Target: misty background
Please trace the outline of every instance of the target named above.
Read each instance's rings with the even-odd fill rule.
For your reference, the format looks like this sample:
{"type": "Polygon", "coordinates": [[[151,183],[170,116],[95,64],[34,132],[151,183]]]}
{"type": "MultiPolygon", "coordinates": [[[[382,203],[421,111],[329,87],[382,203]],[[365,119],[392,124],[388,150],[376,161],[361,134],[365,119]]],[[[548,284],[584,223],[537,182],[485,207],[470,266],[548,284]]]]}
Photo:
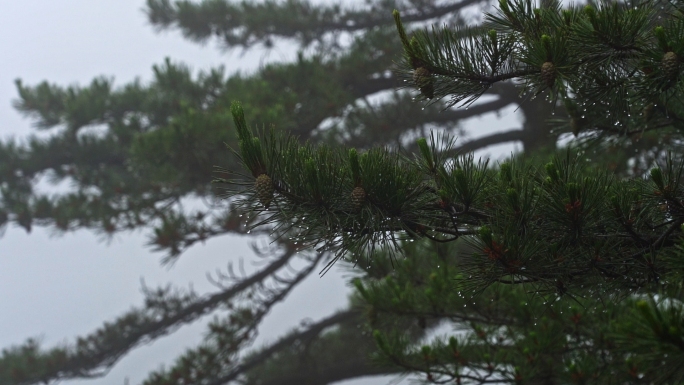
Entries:
{"type": "MultiPolygon", "coordinates": [[[[23,343],[28,337],[38,337],[46,348],[72,341],[78,336],[88,333],[142,301],[141,279],[151,288],[168,284],[178,287],[192,286],[200,293],[216,291],[205,275],[243,258],[248,269],[255,259],[248,245],[253,240],[232,236],[218,237],[185,252],[176,264],[169,268],[160,266],[161,253],[154,253],[146,245],[146,236],[139,232],[117,234],[110,242],[91,232],[81,230],[56,237],[42,227],[35,227],[29,235],[21,228],[9,226],[0,243],[0,348],[23,343]]],[[[295,57],[295,45],[280,41],[269,53],[255,49],[240,57],[240,50],[224,53],[213,41],[204,46],[187,41],[177,32],[155,33],[142,10],[144,0],[64,0],[57,2],[32,0],[17,2],[1,2],[0,7],[0,48],[3,54],[0,63],[0,134],[3,140],[12,137],[20,141],[30,134],[50,135],[50,131],[38,132],[31,125],[31,119],[23,116],[12,107],[12,101],[18,97],[14,80],[20,78],[27,85],[34,85],[44,80],[64,86],[74,84],[85,85],[98,75],[114,78],[116,87],[138,78],[145,84],[152,76],[152,65],[163,63],[165,57],[188,66],[195,72],[224,65],[228,74],[236,71],[251,72],[264,63],[289,60],[295,57]]],[[[316,320],[346,306],[348,290],[341,269],[333,268],[324,278],[314,274],[296,288],[283,304],[277,305],[263,323],[255,346],[274,339],[307,318],[316,320]]],[[[205,317],[151,344],[135,349],[118,363],[106,377],[100,379],[64,381],[66,385],[81,384],[94,385],[140,383],[150,371],[164,364],[169,365],[182,351],[198,343],[209,318],[205,317]]],[[[514,106],[500,111],[500,116],[490,114],[468,120],[464,125],[470,139],[519,126],[520,122],[514,106]]],[[[492,156],[499,159],[517,150],[519,146],[507,144],[477,152],[476,156],[492,156]]],[[[392,377],[340,382],[346,385],[364,385],[387,384],[392,377]]],[[[319,0],[314,3],[332,2],[319,0]]]]}

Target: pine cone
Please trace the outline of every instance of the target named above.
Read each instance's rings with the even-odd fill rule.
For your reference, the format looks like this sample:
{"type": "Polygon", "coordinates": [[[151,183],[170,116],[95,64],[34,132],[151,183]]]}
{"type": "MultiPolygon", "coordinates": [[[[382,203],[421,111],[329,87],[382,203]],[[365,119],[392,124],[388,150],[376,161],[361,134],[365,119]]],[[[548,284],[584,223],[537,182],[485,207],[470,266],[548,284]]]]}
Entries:
{"type": "Polygon", "coordinates": [[[661,61],[661,68],[664,74],[668,78],[673,78],[677,75],[678,71],[679,64],[679,60],[677,56],[674,52],[670,51],[664,54],[661,61]]]}
{"type": "Polygon", "coordinates": [[[268,208],[273,198],[274,190],[274,185],[272,180],[267,174],[262,174],[257,177],[255,182],[254,187],[256,191],[256,195],[259,202],[263,204],[265,208],[268,208]]]}
{"type": "Polygon", "coordinates": [[[430,99],[434,97],[434,80],[431,73],[426,67],[420,67],[414,70],[413,79],[415,85],[419,88],[421,92],[425,97],[430,99]]]}
{"type": "Polygon", "coordinates": [[[547,86],[551,88],[555,83],[556,75],[556,71],[555,66],[552,62],[548,62],[548,61],[542,64],[541,71],[541,77],[544,82],[547,86]]]}
{"type": "Polygon", "coordinates": [[[365,201],[366,197],[366,193],[364,189],[359,186],[354,188],[351,194],[352,208],[357,212],[361,210],[362,206],[365,201]]]}

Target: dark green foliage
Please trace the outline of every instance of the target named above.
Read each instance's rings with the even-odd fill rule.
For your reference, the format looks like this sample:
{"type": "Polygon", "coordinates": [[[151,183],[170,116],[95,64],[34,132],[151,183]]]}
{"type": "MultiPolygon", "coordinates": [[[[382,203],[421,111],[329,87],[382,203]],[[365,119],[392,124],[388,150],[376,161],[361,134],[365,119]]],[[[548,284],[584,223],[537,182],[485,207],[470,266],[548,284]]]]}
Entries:
{"type": "MultiPolygon", "coordinates": [[[[632,299],[619,302],[602,302],[592,297],[573,299],[552,293],[534,296],[528,294],[525,287],[497,283],[475,296],[469,289],[461,269],[462,259],[472,252],[462,241],[443,246],[423,241],[405,245],[407,257],[398,263],[394,262],[395,270],[384,279],[368,281],[359,285],[359,292],[372,308],[379,318],[392,316],[420,323],[422,319],[441,320],[459,331],[450,337],[437,336],[420,344],[410,341],[399,329],[389,332],[376,331],[374,335],[382,353],[376,356],[378,362],[397,364],[411,371],[425,373],[425,379],[437,382],[447,380],[474,383],[487,379],[497,379],[503,383],[558,383],[569,384],[584,383],[611,384],[663,382],[679,383],[683,374],[681,368],[682,352],[677,346],[680,342],[681,308],[632,299]],[[661,307],[662,319],[658,319],[656,306],[661,307]],[[642,317],[639,313],[645,312],[650,316],[642,317]]],[[[389,263],[386,256],[376,255],[375,264],[389,263]]]]}
{"type": "MultiPolygon", "coordinates": [[[[348,211],[342,202],[357,183],[349,177],[317,205],[326,206],[325,217],[311,210],[304,191],[293,195],[283,187],[277,207],[263,214],[263,222],[276,229],[284,223],[298,223],[291,233],[310,246],[333,250],[339,258],[368,269],[353,285],[370,308],[368,316],[378,348],[377,361],[385,365],[396,365],[433,383],[596,384],[678,384],[684,381],[684,339],[682,320],[682,262],[684,255],[684,190],[681,185],[684,160],[673,138],[682,139],[681,68],[674,43],[684,39],[678,26],[683,18],[678,3],[668,7],[665,27],[657,28],[660,4],[651,0],[628,7],[615,3],[562,11],[556,1],[534,9],[529,1],[500,2],[499,15],[488,15],[488,28],[427,30],[409,38],[396,11],[394,15],[405,54],[400,70],[427,97],[425,76],[430,75],[430,104],[449,96],[450,104],[474,102],[491,84],[518,77],[535,96],[546,90],[552,99],[563,98],[576,132],[592,132],[575,148],[559,152],[550,158],[518,157],[491,169],[486,162],[474,162],[472,156],[457,154],[449,140],[417,140],[415,159],[374,147],[360,155],[343,147],[321,149],[331,154],[329,168],[342,175],[358,175],[368,195],[363,211],[348,211]],[[632,179],[611,172],[619,167],[589,162],[582,152],[604,148],[613,137],[637,135],[650,146],[659,134],[657,157],[663,161],[650,167],[650,178],[643,178],[636,158],[632,179]],[[375,325],[384,316],[411,320],[423,327],[428,321],[445,320],[461,332],[418,343],[400,328],[384,330],[375,325]],[[653,103],[660,107],[657,124],[652,114],[640,114],[653,103]],[[366,189],[365,175],[375,174],[373,187],[366,189]],[[358,170],[343,155],[359,160],[358,170]]],[[[292,148],[281,157],[285,163],[302,161],[298,149],[292,148]]],[[[260,211],[246,197],[244,209],[260,211]]],[[[596,155],[595,159],[618,161],[615,157],[596,155]]],[[[306,152],[320,151],[307,145],[306,152]]]]}

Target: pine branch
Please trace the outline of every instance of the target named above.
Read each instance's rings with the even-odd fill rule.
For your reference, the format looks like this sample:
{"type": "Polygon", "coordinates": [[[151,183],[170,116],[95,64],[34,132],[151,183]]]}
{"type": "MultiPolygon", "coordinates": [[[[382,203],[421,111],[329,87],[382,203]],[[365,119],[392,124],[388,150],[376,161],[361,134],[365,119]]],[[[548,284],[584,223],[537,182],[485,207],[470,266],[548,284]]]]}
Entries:
{"type": "MultiPolygon", "coordinates": [[[[405,59],[401,65],[400,75],[418,88],[431,91],[424,95],[432,102],[450,96],[449,106],[462,102],[467,105],[478,99],[489,86],[504,79],[520,78],[535,96],[548,89],[554,102],[572,91],[583,104],[599,103],[617,111],[620,119],[636,114],[632,105],[640,101],[657,99],[664,104],[675,95],[672,88],[674,78],[663,79],[663,72],[634,79],[635,73],[643,73],[643,63],[659,61],[671,49],[680,50],[664,43],[655,48],[652,34],[654,5],[649,2],[641,3],[639,11],[629,10],[615,4],[603,6],[599,12],[588,6],[582,13],[577,9],[560,12],[557,2],[545,10],[532,9],[530,1],[513,1],[513,11],[509,10],[507,1],[502,1],[498,15],[489,15],[488,27],[453,31],[447,28],[417,33],[410,47],[405,46],[405,59]],[[428,80],[417,82],[419,78],[429,79],[430,88],[426,86],[428,80]],[[465,32],[466,39],[457,38],[465,32]]],[[[681,41],[679,27],[669,25],[667,39],[661,27],[662,41],[681,41]]],[[[628,124],[622,123],[621,132],[628,125],[644,123],[638,119],[626,119],[628,124]]],[[[610,126],[615,126],[616,117],[602,117],[610,126]]],[[[644,71],[653,71],[651,66],[644,71]]],[[[596,111],[598,116],[606,114],[596,111]]]]}
{"type": "MultiPolygon", "coordinates": [[[[522,131],[508,131],[455,148],[451,142],[436,159],[430,153],[439,147],[434,137],[432,147],[421,148],[421,156],[413,160],[381,150],[372,150],[360,157],[358,169],[351,170],[340,150],[336,153],[329,148],[302,147],[288,139],[271,139],[266,146],[273,150],[265,164],[277,164],[270,175],[279,187],[274,198],[278,209],[269,212],[259,224],[286,225],[304,246],[335,250],[339,259],[346,254],[371,253],[378,247],[399,248],[399,242],[424,236],[438,242],[452,242],[464,235],[488,258],[473,263],[465,271],[477,272],[475,280],[485,287],[495,282],[515,284],[533,283],[565,293],[569,286],[579,287],[591,276],[609,279],[620,289],[649,286],[654,277],[642,268],[634,268],[628,255],[640,256],[645,252],[642,239],[653,239],[652,250],[672,248],[676,243],[673,238],[680,222],[676,222],[663,232],[653,227],[644,228],[643,221],[637,237],[616,235],[624,226],[624,219],[611,212],[607,194],[615,188],[612,179],[605,174],[590,175],[569,150],[545,166],[546,178],[537,169],[519,164],[525,171],[513,176],[502,173],[498,180],[484,162],[475,164],[471,155],[456,156],[449,165],[446,160],[457,149],[520,138],[522,131]],[[552,261],[547,258],[549,245],[562,244],[567,255],[576,256],[581,245],[596,245],[599,241],[613,244],[611,250],[602,251],[607,256],[586,260],[571,258],[552,261]],[[358,186],[364,189],[362,210],[351,210],[352,190],[358,186]],[[492,234],[492,228],[498,228],[496,239],[492,234]],[[606,259],[612,263],[598,262],[606,259]]],[[[671,206],[670,214],[682,219],[678,201],[671,201],[672,187],[666,190],[662,181],[652,179],[671,206]]],[[[252,194],[241,194],[240,203],[245,209],[265,213],[252,194]]],[[[631,188],[641,192],[648,188],[641,181],[630,181],[631,188]]],[[[656,211],[643,211],[643,218],[662,218],[656,211]]],[[[675,186],[680,185],[675,176],[668,176],[675,186]]],[[[670,174],[674,166],[670,160],[666,168],[670,174]]]]}
{"type": "MultiPolygon", "coordinates": [[[[73,347],[56,348],[46,352],[20,348],[13,348],[0,359],[0,378],[6,378],[9,384],[36,384],[42,381],[98,377],[102,376],[126,354],[132,349],[170,333],[182,325],[194,321],[221,306],[229,303],[233,298],[262,283],[287,264],[295,254],[295,250],[291,249],[286,251],[277,259],[260,271],[246,278],[240,280],[226,290],[203,298],[198,298],[193,293],[177,298],[165,296],[166,291],[148,292],[147,307],[130,311],[92,334],[83,338],[73,347]],[[28,361],[25,371],[16,372],[17,364],[15,360],[28,361]],[[63,355],[59,362],[50,365],[44,365],[56,354],[63,355]],[[16,377],[9,373],[19,373],[16,377]]],[[[30,341],[26,346],[32,345],[30,341]]]]}
{"type": "MultiPolygon", "coordinates": [[[[214,36],[219,38],[227,49],[242,45],[245,49],[260,43],[270,47],[272,39],[280,37],[298,39],[304,47],[315,41],[319,41],[327,34],[335,32],[354,32],[391,24],[391,20],[386,17],[392,10],[388,6],[380,2],[373,2],[370,13],[367,9],[357,10],[346,9],[338,5],[314,5],[306,1],[293,0],[280,2],[268,1],[258,4],[243,3],[235,6],[227,1],[204,1],[194,4],[189,2],[173,4],[167,0],[148,0],[146,12],[151,23],[160,30],[178,28],[189,39],[202,42],[214,36]],[[207,20],[207,24],[196,21],[207,20]]],[[[416,7],[408,8],[405,18],[409,22],[421,22],[444,16],[482,2],[481,0],[464,0],[454,4],[434,4],[424,9],[416,7]]]]}
{"type": "Polygon", "coordinates": [[[343,312],[339,312],[316,323],[310,325],[304,330],[291,333],[265,348],[261,349],[255,353],[249,356],[236,367],[221,377],[206,384],[209,385],[218,385],[227,384],[246,372],[251,370],[261,364],[272,356],[285,349],[291,347],[294,342],[301,342],[305,343],[317,337],[326,329],[354,318],[358,316],[358,311],[348,310],[343,312]]]}
{"type": "Polygon", "coordinates": [[[178,358],[171,368],[152,372],[144,383],[146,385],[156,385],[174,383],[223,383],[218,380],[242,370],[239,358],[241,352],[254,340],[259,324],[275,304],[284,300],[291,291],[314,270],[327,253],[318,253],[309,260],[309,264],[290,278],[279,278],[275,280],[281,287],[273,289],[265,289],[265,298],[254,298],[250,296],[249,307],[223,321],[217,320],[209,326],[210,331],[205,338],[205,342],[196,348],[190,349],[178,358]]]}

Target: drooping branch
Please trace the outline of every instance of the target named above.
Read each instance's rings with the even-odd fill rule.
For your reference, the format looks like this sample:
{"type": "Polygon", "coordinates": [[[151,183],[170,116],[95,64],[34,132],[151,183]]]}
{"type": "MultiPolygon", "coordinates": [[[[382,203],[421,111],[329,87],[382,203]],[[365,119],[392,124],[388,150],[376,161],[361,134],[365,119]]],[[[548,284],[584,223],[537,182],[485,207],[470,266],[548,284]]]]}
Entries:
{"type": "Polygon", "coordinates": [[[335,314],[309,326],[304,330],[292,333],[279,339],[278,341],[248,357],[235,368],[220,378],[219,378],[207,384],[212,385],[219,385],[226,384],[248,371],[261,364],[275,354],[284,349],[289,347],[296,342],[299,343],[305,343],[317,337],[326,329],[339,324],[339,323],[347,321],[359,315],[358,310],[346,310],[335,314]]]}
{"type": "MultiPolygon", "coordinates": [[[[344,9],[339,5],[314,5],[307,1],[293,0],[280,2],[268,1],[255,4],[249,3],[233,4],[227,1],[203,1],[196,4],[188,2],[178,2],[174,4],[167,0],[148,0],[146,12],[151,23],[160,30],[178,28],[189,39],[202,42],[213,36],[217,36],[228,49],[239,45],[245,49],[262,42],[269,48],[272,44],[272,39],[277,37],[298,39],[304,46],[320,39],[329,32],[351,32],[368,29],[383,25],[392,25],[392,20],[388,17],[396,4],[387,5],[380,3],[372,4],[371,11],[344,9]],[[209,23],[196,23],[199,19],[209,23]]],[[[419,22],[431,20],[482,2],[482,0],[464,0],[454,4],[437,4],[432,1],[422,7],[407,10],[404,19],[408,22],[419,22]]]]}
{"type": "Polygon", "coordinates": [[[177,359],[174,365],[167,370],[163,369],[150,374],[144,385],[159,385],[173,383],[215,383],[219,379],[232,373],[240,366],[239,358],[246,347],[251,344],[256,336],[258,327],[263,319],[274,305],[284,300],[292,290],[315,270],[321,260],[329,254],[319,253],[307,259],[308,265],[291,277],[273,277],[276,287],[272,288],[261,287],[262,295],[258,296],[248,295],[248,307],[240,309],[232,314],[226,320],[216,320],[209,325],[209,332],[205,337],[205,342],[196,348],[187,351],[177,359]]]}
{"type": "MultiPolygon", "coordinates": [[[[147,291],[146,308],[132,310],[88,336],[79,339],[76,345],[71,347],[57,348],[42,352],[30,340],[25,346],[12,348],[5,351],[0,359],[0,379],[12,379],[11,384],[33,384],[48,380],[57,380],[98,377],[103,375],[124,355],[134,348],[168,334],[184,324],[194,321],[212,311],[221,305],[226,305],[233,299],[247,290],[257,287],[287,264],[297,252],[293,247],[284,251],[280,257],[258,272],[237,282],[226,290],[200,299],[194,293],[170,295],[168,290],[147,291]],[[17,361],[24,362],[24,369],[18,369],[17,361]]],[[[278,296],[277,301],[285,297],[278,296]]]]}

